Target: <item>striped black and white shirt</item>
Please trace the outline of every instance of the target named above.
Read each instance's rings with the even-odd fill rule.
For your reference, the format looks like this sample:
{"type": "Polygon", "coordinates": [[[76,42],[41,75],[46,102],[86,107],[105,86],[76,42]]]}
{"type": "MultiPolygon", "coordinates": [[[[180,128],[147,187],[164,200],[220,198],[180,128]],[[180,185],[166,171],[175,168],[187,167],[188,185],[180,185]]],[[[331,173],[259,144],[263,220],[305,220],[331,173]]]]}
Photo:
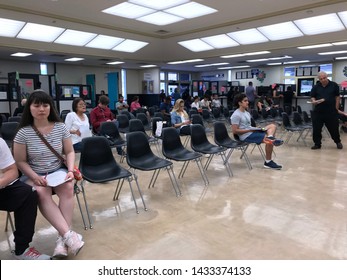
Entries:
{"type": "MultiPolygon", "coordinates": [[[[20,129],[17,133],[14,139],[14,142],[26,145],[27,155],[27,161],[30,166],[34,172],[41,174],[48,172],[52,172],[60,168],[62,164],[60,160],[57,157],[46,145],[39,137],[31,126],[27,126],[20,129]]],[[[48,142],[58,153],[62,155],[63,151],[63,140],[71,136],[64,123],[56,122],[51,132],[47,134],[43,135],[48,142]]]]}

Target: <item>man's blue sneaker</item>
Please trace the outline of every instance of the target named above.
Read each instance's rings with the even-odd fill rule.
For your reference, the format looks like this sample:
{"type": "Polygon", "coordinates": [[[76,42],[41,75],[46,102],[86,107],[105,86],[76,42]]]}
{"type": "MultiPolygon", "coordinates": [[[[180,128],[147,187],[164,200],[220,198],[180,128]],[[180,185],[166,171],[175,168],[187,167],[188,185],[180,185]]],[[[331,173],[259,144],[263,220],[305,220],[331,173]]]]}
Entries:
{"type": "Polygon", "coordinates": [[[273,161],[272,160],[268,162],[264,162],[264,167],[270,169],[274,169],[278,170],[282,169],[282,166],[277,164],[273,161]]]}
{"type": "Polygon", "coordinates": [[[270,137],[266,137],[266,139],[271,141],[274,146],[281,146],[284,142],[284,141],[280,139],[276,139],[275,137],[271,136],[270,137]]]}

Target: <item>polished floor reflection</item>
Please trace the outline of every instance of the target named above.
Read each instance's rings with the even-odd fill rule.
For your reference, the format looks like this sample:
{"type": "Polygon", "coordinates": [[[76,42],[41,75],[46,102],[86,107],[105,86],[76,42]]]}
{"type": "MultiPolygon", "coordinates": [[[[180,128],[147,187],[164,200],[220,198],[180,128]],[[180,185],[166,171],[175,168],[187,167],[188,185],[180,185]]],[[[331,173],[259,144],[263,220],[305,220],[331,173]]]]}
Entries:
{"type": "MultiPolygon", "coordinates": [[[[214,158],[207,172],[210,185],[205,186],[195,163],[190,164],[184,178],[179,180],[182,192],[182,197],[176,197],[166,172],[161,171],[154,189],[147,188],[152,173],[137,172],[148,210],[144,212],[139,196],[135,192],[140,212],[136,214],[128,185],[125,183],[117,203],[112,200],[115,187],[115,183],[99,184],[86,183],[86,192],[93,223],[93,229],[84,230],[79,210],[76,203],[73,228],[84,236],[85,246],[78,256],[68,259],[129,259],[191,259],[347,259],[347,134],[341,134],[344,150],[337,150],[332,140],[325,137],[321,150],[312,151],[310,147],[311,141],[308,135],[306,147],[302,142],[297,143],[294,138],[289,143],[277,148],[275,161],[285,166],[281,171],[263,169],[263,159],[256,148],[250,156],[253,167],[250,171],[237,150],[231,157],[233,177],[229,177],[219,157],[214,158]]],[[[37,249],[47,254],[52,254],[55,245],[56,233],[39,212],[33,244],[37,249]]],[[[0,211],[0,259],[12,259],[11,252],[13,235],[11,231],[4,232],[6,213],[0,211]]],[[[174,169],[177,176],[182,165],[174,162],[174,169]]],[[[115,157],[118,163],[120,158],[115,152],[115,157]]]]}

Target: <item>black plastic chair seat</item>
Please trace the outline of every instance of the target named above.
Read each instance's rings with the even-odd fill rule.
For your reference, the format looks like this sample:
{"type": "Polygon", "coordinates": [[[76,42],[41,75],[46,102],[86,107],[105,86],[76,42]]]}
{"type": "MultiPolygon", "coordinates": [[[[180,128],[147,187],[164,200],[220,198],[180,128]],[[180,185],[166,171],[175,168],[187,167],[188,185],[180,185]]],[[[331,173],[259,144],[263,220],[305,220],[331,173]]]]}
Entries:
{"type": "Polygon", "coordinates": [[[164,153],[165,157],[177,161],[182,161],[193,160],[198,158],[201,157],[201,154],[191,151],[188,150],[183,148],[183,149],[178,148],[173,150],[167,151],[167,149],[164,153]]]}
{"type": "Polygon", "coordinates": [[[83,168],[83,179],[93,183],[101,183],[124,178],[132,176],[131,172],[123,168],[120,168],[117,164],[113,163],[107,163],[96,166],[93,165],[89,166],[84,165],[83,168]]]}
{"type": "Polygon", "coordinates": [[[132,166],[130,167],[144,171],[149,171],[161,168],[164,168],[168,166],[172,165],[172,162],[156,156],[155,155],[149,156],[148,154],[143,156],[137,157],[132,157],[130,161],[130,163],[128,157],[127,158],[128,164],[132,166]]]}
{"type": "Polygon", "coordinates": [[[220,153],[226,150],[226,148],[217,146],[210,143],[202,143],[204,144],[196,145],[192,146],[193,150],[206,154],[215,154],[220,153]]]}

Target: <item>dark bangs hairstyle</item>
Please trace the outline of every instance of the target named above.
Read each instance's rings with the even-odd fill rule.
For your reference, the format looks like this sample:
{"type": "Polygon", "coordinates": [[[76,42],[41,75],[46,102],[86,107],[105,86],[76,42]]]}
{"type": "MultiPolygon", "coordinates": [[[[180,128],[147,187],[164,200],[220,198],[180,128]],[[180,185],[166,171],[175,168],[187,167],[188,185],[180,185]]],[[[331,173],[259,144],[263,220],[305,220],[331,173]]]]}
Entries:
{"type": "Polygon", "coordinates": [[[31,104],[49,104],[50,106],[50,113],[48,117],[48,121],[53,122],[62,122],[56,110],[52,97],[50,96],[45,92],[41,90],[34,90],[29,96],[27,100],[26,106],[24,108],[21,120],[19,127],[20,128],[27,126],[31,126],[33,124],[34,120],[32,115],[30,111],[30,108],[31,104]]]}

